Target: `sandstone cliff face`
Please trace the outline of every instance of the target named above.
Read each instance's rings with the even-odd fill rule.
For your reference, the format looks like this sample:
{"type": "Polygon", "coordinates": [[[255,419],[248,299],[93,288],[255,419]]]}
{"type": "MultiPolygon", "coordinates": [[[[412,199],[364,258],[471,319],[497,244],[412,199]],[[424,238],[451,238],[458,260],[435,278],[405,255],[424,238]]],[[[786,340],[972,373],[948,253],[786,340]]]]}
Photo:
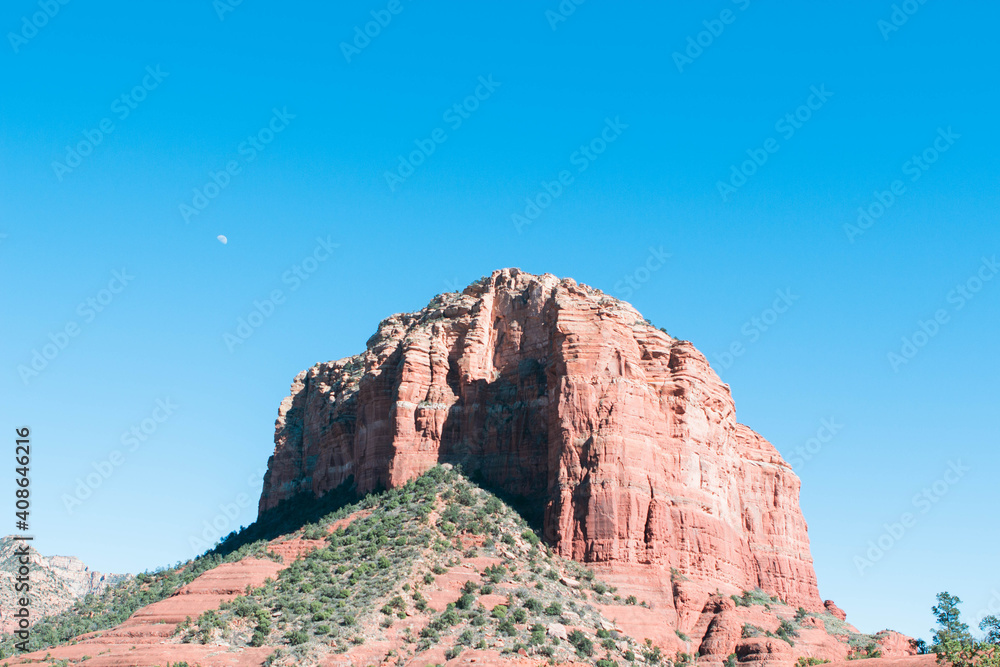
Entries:
{"type": "MultiPolygon", "coordinates": [[[[57,613],[68,608],[78,599],[90,593],[99,593],[130,575],[104,574],[91,570],[77,558],[61,556],[45,557],[29,546],[30,575],[31,622],[36,621],[43,616],[57,613]]],[[[20,565],[16,549],[20,543],[10,536],[0,538],[0,632],[9,632],[16,628],[16,620],[9,616],[17,606],[14,602],[23,595],[15,590],[17,571],[20,565]]]]}
{"type": "Polygon", "coordinates": [[[639,563],[674,569],[709,590],[738,591],[757,587],[794,605],[822,612],[804,519],[798,507],[799,480],[770,443],[737,421],[731,394],[696,348],[654,328],[632,306],[571,280],[504,269],[456,294],[443,295],[419,312],[386,318],[361,355],[315,366],[297,375],[279,410],[272,456],[259,506],[263,512],[302,492],[319,496],[352,478],[360,492],[400,485],[441,461],[457,462],[488,485],[544,506],[544,536],[560,555],[583,561],[612,564],[639,563]]]}

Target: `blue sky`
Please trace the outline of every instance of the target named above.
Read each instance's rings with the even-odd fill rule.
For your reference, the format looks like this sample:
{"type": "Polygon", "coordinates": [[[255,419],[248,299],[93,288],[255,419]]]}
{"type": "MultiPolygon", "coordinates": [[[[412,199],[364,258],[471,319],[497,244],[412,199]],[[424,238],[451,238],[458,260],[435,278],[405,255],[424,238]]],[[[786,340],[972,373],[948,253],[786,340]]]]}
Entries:
{"type": "Polygon", "coordinates": [[[300,368],[360,351],[380,320],[506,266],[576,278],[632,302],[657,325],[697,344],[732,388],[741,420],[765,435],[797,467],[822,596],[834,599],[863,631],[890,627],[927,637],[934,594],[945,589],[964,598],[967,616],[1000,602],[997,390],[1000,280],[993,280],[1000,239],[997,229],[996,7],[970,2],[914,2],[895,16],[892,2],[816,3],[792,8],[745,0],[662,6],[585,2],[560,16],[558,3],[483,3],[447,8],[419,2],[296,3],[280,9],[257,2],[98,3],[10,0],[0,14],[0,246],[3,423],[33,428],[33,531],[42,552],[77,555],[100,571],[135,571],[191,557],[207,522],[232,527],[253,521],[278,404],[300,368]],[[232,342],[256,302],[264,312],[249,337],[232,342]],[[76,490],[93,473],[102,478],[97,488],[76,490]],[[68,510],[64,498],[91,494],[68,510]]]}

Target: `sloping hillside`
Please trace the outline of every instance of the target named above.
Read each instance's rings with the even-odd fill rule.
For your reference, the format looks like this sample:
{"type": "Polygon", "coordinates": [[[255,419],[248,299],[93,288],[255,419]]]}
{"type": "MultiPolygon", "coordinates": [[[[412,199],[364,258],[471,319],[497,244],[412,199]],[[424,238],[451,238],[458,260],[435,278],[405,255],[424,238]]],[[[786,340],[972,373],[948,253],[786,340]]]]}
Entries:
{"type": "MultiPolygon", "coordinates": [[[[248,541],[263,531],[263,523],[229,538],[220,549],[176,569],[139,577],[99,596],[91,596],[37,627],[34,652],[4,661],[12,665],[39,660],[93,666],[152,665],[182,662],[205,665],[426,665],[435,664],[532,665],[546,663],[609,665],[685,663],[779,665],[882,654],[898,657],[905,651],[893,643],[897,635],[865,636],[829,612],[815,613],[794,609],[759,591],[717,592],[700,614],[678,619],[676,598],[685,596],[685,578],[653,582],[639,569],[595,569],[555,556],[517,512],[448,466],[440,466],[402,487],[346,504],[316,521],[268,541],[248,541]]],[[[906,657],[904,664],[932,664],[933,656],[906,657]]],[[[10,656],[9,639],[2,648],[10,656]]]]}
{"type": "Polygon", "coordinates": [[[16,578],[22,555],[18,550],[21,546],[26,546],[28,559],[30,559],[32,612],[39,617],[56,614],[68,608],[78,599],[90,594],[99,594],[109,587],[128,579],[130,575],[106,574],[92,570],[77,558],[62,556],[44,556],[32,547],[30,542],[22,542],[11,536],[0,538],[0,632],[10,632],[17,626],[8,612],[16,607],[15,602],[19,595],[15,588],[16,578]]]}

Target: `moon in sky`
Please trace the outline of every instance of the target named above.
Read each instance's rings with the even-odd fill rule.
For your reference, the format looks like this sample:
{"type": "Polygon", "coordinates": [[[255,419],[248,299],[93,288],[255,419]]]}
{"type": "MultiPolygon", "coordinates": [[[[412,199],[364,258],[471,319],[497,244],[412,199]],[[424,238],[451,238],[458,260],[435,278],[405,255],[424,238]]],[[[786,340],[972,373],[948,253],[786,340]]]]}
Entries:
{"type": "Polygon", "coordinates": [[[229,242],[228,241],[227,237],[223,235],[220,235],[216,237],[222,244],[226,244],[229,242]]]}

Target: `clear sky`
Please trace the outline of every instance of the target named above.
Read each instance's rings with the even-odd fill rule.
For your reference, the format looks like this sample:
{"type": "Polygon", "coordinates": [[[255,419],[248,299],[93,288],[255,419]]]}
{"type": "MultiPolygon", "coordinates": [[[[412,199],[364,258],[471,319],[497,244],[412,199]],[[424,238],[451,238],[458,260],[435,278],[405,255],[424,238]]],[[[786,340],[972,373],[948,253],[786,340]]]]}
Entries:
{"type": "Polygon", "coordinates": [[[889,627],[927,637],[935,594],[945,589],[963,598],[968,616],[1000,601],[998,324],[1000,316],[997,129],[998,6],[968,1],[893,2],[771,3],[748,0],[689,3],[580,3],[556,3],[303,2],[282,4],[230,0],[155,3],[9,0],[0,11],[0,316],[2,420],[12,449],[15,425],[32,428],[32,531],[42,552],[76,555],[98,570],[132,572],[189,558],[208,521],[232,527],[253,521],[279,403],[299,369],[360,351],[380,320],[506,266],[572,277],[630,301],[656,324],[700,347],[733,390],[741,420],[769,438],[798,470],[821,594],[836,601],[862,631],[889,627]]]}

